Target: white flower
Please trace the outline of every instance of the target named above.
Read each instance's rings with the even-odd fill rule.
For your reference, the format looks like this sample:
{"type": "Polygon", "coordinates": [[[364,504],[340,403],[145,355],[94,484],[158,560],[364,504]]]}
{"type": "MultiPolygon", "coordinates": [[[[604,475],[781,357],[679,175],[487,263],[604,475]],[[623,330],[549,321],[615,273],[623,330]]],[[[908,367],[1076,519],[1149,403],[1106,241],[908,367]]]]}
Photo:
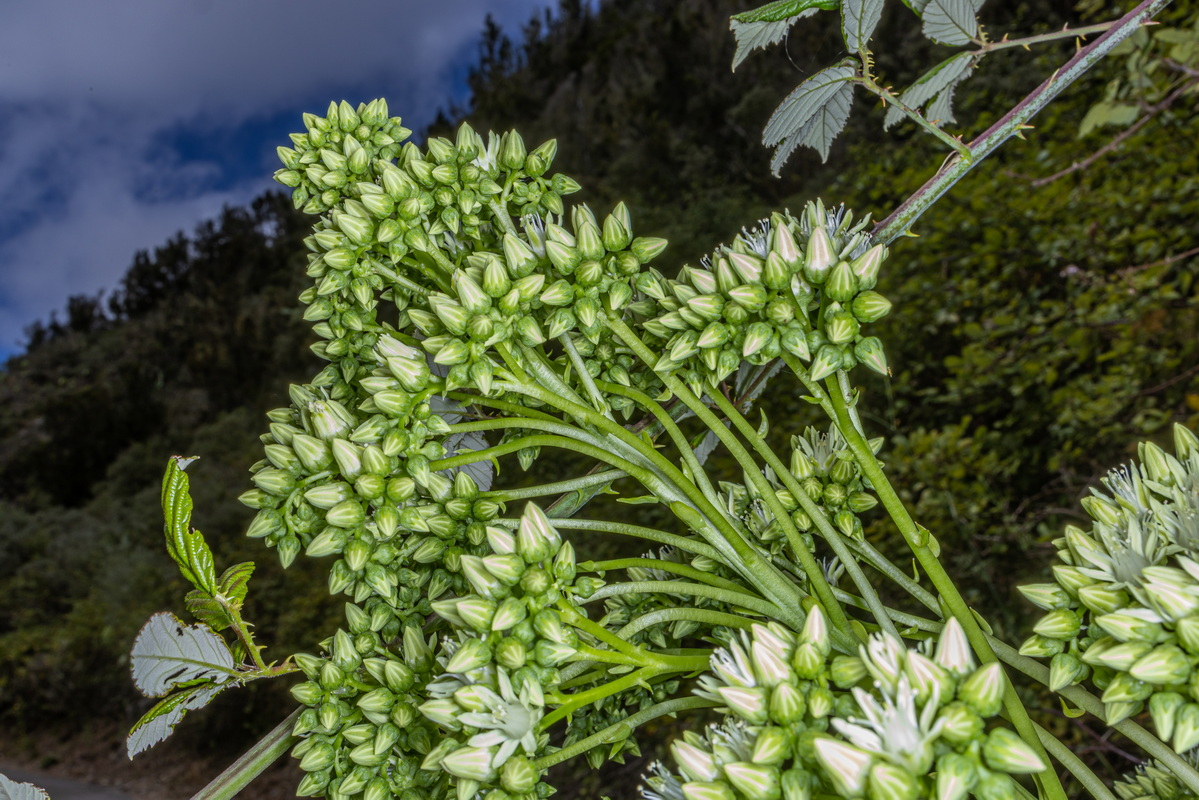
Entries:
{"type": "Polygon", "coordinates": [[[506,672],[502,669],[497,669],[498,694],[491,692],[486,710],[460,714],[459,721],[464,725],[484,730],[467,740],[470,747],[483,748],[499,746],[491,766],[496,770],[505,763],[518,747],[522,747],[527,755],[533,755],[537,748],[538,727],[544,711],[544,698],[539,686],[527,683],[516,693],[506,672]]]}
{"type": "Polygon", "coordinates": [[[932,743],[940,734],[943,723],[936,717],[940,706],[939,694],[936,690],[918,712],[916,705],[916,692],[911,688],[907,675],[902,675],[899,680],[892,698],[885,690],[879,699],[858,687],[852,691],[864,717],[847,720],[833,719],[833,727],[852,744],[860,750],[879,756],[915,775],[927,774],[933,764],[934,754],[932,743]]]}

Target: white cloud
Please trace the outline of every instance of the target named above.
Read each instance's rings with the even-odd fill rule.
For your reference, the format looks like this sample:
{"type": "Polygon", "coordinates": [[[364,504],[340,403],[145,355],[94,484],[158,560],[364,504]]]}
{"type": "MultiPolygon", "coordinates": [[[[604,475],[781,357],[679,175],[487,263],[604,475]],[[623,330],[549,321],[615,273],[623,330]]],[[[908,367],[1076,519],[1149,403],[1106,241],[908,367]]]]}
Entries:
{"type": "MultiPolygon", "coordinates": [[[[138,249],[154,248],[180,229],[188,232],[227,203],[242,204],[270,185],[266,173],[240,174],[218,155],[208,161],[162,155],[163,135],[175,131],[233,131],[247,123],[294,112],[297,130],[301,111],[324,111],[312,98],[364,100],[387,95],[392,110],[417,129],[452,98],[455,61],[470,57],[488,11],[510,30],[543,4],[537,0],[446,0],[432,3],[401,0],[169,0],[112,0],[82,3],[72,0],[10,0],[0,6],[0,358],[11,351],[29,323],[64,305],[68,296],[114,287],[138,249]]],[[[262,142],[264,159],[285,141],[262,142]]]]}

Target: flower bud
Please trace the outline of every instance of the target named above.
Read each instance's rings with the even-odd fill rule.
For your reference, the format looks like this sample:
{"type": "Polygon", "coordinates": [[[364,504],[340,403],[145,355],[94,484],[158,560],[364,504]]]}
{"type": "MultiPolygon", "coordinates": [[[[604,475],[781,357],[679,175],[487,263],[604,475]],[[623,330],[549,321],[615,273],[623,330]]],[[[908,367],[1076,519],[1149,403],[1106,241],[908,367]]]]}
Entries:
{"type": "Polygon", "coordinates": [[[868,796],[873,800],[916,800],[920,795],[920,788],[917,780],[904,769],[896,765],[887,763],[876,763],[870,770],[868,778],[868,796]]]}
{"type": "Polygon", "coordinates": [[[734,762],[723,765],[723,771],[730,784],[749,800],[775,800],[781,796],[779,771],[777,767],[754,764],[746,762],[734,762]]]}
{"type": "Polygon", "coordinates": [[[995,728],[988,735],[983,748],[983,757],[986,764],[990,769],[1011,774],[1026,774],[1038,772],[1045,768],[1045,764],[1033,749],[1012,731],[1006,728],[995,728]]]}
{"type": "Polygon", "coordinates": [[[1050,668],[1050,674],[1049,687],[1051,691],[1058,692],[1065,687],[1076,684],[1086,678],[1090,673],[1090,669],[1076,656],[1070,653],[1060,653],[1052,657],[1050,668]]]}
{"type": "MultiPolygon", "coordinates": [[[[818,736],[813,739],[812,744],[816,760],[827,773],[837,794],[846,797],[858,797],[864,793],[869,771],[873,760],[870,754],[862,751],[853,746],[827,736],[818,736]]],[[[824,232],[821,227],[817,232],[824,232]]]]}
{"type": "Polygon", "coordinates": [[[994,716],[1001,708],[1006,681],[1002,668],[997,662],[993,662],[977,670],[962,681],[958,690],[958,698],[966,703],[984,718],[994,716]]]}

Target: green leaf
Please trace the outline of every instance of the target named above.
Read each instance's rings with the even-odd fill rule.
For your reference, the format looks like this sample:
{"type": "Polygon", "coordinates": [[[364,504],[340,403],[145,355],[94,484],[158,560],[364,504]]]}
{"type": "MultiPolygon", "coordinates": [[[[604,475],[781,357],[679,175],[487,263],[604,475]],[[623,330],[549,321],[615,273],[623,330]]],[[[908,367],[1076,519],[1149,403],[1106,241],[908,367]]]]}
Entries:
{"type": "Polygon", "coordinates": [[[730,20],[730,26],[736,41],[736,50],[732,65],[733,71],[754,50],[777,44],[784,39],[790,27],[798,20],[811,15],[820,10],[835,10],[841,0],[778,0],[761,7],[732,16],[730,20]]]}
{"type": "Polygon", "coordinates": [[[1136,120],[1139,115],[1139,109],[1135,105],[1111,101],[1102,101],[1091,106],[1081,122],[1079,127],[1078,138],[1082,138],[1097,128],[1108,125],[1119,126],[1127,126],[1136,120]]]}
{"type": "Polygon", "coordinates": [[[844,0],[842,7],[842,34],[847,47],[853,53],[866,49],[866,45],[877,25],[880,19],[884,4],[884,0],[844,0]]]}
{"type": "Polygon", "coordinates": [[[645,496],[627,497],[621,497],[617,498],[617,502],[631,505],[652,504],[660,502],[656,496],[650,495],[643,495],[645,496]]]}
{"type": "Polygon", "coordinates": [[[211,595],[218,591],[212,554],[200,532],[192,529],[190,524],[193,505],[189,492],[189,482],[184,470],[195,458],[175,457],[170,458],[163,481],[161,499],[168,552],[178,565],[183,576],[197,588],[211,595]]]}
{"type": "Polygon", "coordinates": [[[233,657],[225,641],[204,625],[186,625],[171,613],[161,612],[151,617],[136,639],[131,654],[133,679],[139,690],[147,696],[155,697],[165,695],[174,688],[197,682],[225,683],[238,677],[233,657]]]}
{"type": "Polygon", "coordinates": [[[834,10],[840,5],[840,0],[776,0],[760,7],[733,15],[730,19],[740,22],[773,22],[806,16],[818,10],[834,10]]]}
{"type": "Polygon", "coordinates": [[[225,570],[219,581],[219,592],[233,607],[240,610],[248,589],[248,582],[254,571],[255,567],[254,562],[244,562],[232,566],[225,570]]]}
{"type": "Polygon", "coordinates": [[[818,113],[854,74],[854,68],[846,62],[836,66],[824,69],[801,84],[779,105],[766,125],[763,136],[763,143],[768,146],[776,145],[795,134],[818,113]]]}
{"type": "Polygon", "coordinates": [[[148,711],[132,728],[126,742],[128,756],[131,760],[136,755],[168,737],[187,711],[200,708],[208,704],[216,695],[233,684],[229,683],[205,683],[188,687],[165,698],[148,711]]]}
{"type": "MultiPolygon", "coordinates": [[[[899,95],[899,99],[910,108],[918,109],[934,97],[940,99],[948,94],[945,104],[945,109],[939,116],[933,116],[931,105],[928,116],[943,122],[952,120],[952,114],[948,106],[952,98],[952,93],[956,84],[968,78],[973,56],[971,52],[961,52],[935,66],[899,95]]],[[[906,118],[898,106],[892,105],[887,111],[884,121],[884,131],[906,118]]]]}
{"type": "Polygon", "coordinates": [[[847,82],[854,76],[854,68],[844,63],[825,69],[800,85],[778,108],[767,125],[763,142],[768,145],[780,143],[771,164],[772,172],[778,177],[782,166],[798,146],[803,145],[817,150],[826,162],[831,143],[844,127],[850,113],[852,102],[852,84],[847,82]]]}
{"type": "Polygon", "coordinates": [[[47,793],[43,790],[29,783],[17,783],[0,773],[0,800],[49,800],[47,793]]]}
{"type": "Polygon", "coordinates": [[[926,37],[938,43],[949,45],[967,45],[977,36],[978,30],[977,12],[982,4],[982,0],[929,0],[922,9],[923,32],[926,37]]]}

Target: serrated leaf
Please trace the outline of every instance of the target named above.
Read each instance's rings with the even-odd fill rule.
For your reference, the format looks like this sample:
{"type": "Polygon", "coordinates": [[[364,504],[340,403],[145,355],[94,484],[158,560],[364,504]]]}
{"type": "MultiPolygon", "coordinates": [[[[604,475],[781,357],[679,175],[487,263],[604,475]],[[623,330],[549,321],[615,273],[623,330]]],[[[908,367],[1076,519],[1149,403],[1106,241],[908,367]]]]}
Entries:
{"type": "Polygon", "coordinates": [[[17,783],[0,773],[0,800],[49,800],[47,793],[42,789],[30,783],[17,783]]]}
{"type": "Polygon", "coordinates": [[[922,15],[925,8],[930,0],[902,0],[906,5],[918,15],[922,15]]]}
{"type": "Polygon", "coordinates": [[[730,28],[736,40],[736,50],[732,65],[733,71],[752,52],[781,42],[792,25],[798,20],[814,14],[819,10],[834,10],[839,4],[839,0],[778,0],[753,10],[732,16],[730,20],[730,28]]]}
{"type": "Polygon", "coordinates": [[[188,626],[169,612],[160,612],[151,617],[136,639],[131,654],[133,679],[139,690],[147,696],[156,697],[164,695],[176,687],[198,681],[222,683],[235,679],[237,674],[233,657],[225,641],[202,624],[188,626]]]}
{"type": "Polygon", "coordinates": [[[796,135],[845,85],[854,74],[854,68],[845,62],[823,70],[802,83],[779,105],[766,125],[763,136],[763,144],[773,146],[796,135]]]}
{"type": "Polygon", "coordinates": [[[199,590],[194,590],[185,595],[185,606],[190,614],[197,620],[206,625],[214,631],[221,631],[233,626],[235,622],[226,607],[207,593],[199,590]]]}
{"type": "Polygon", "coordinates": [[[182,576],[196,587],[211,594],[215,594],[217,590],[215,570],[212,554],[201,533],[190,526],[193,506],[189,491],[189,482],[184,470],[195,459],[176,456],[169,460],[162,487],[161,500],[164,517],[164,529],[168,552],[179,567],[182,576]]]}
{"type": "Polygon", "coordinates": [[[130,759],[168,737],[187,711],[198,709],[206,705],[218,694],[234,683],[225,683],[217,684],[207,683],[186,688],[167,697],[154,706],[133,726],[127,739],[127,752],[130,759]]]}
{"type": "Polygon", "coordinates": [[[244,562],[232,566],[225,570],[219,581],[219,593],[235,608],[240,609],[248,591],[248,582],[254,572],[255,566],[253,562],[244,562]]]}
{"type": "MultiPolygon", "coordinates": [[[[952,92],[956,84],[968,77],[973,55],[969,52],[961,52],[935,66],[902,92],[899,97],[903,104],[913,109],[918,109],[930,100],[948,91],[952,100],[952,92]]],[[[898,106],[892,105],[887,111],[884,121],[884,131],[904,119],[904,115],[898,106]]],[[[946,116],[934,116],[930,105],[928,118],[944,121],[953,121],[951,112],[946,116]]]]}
{"type": "MultiPolygon", "coordinates": [[[[480,432],[469,432],[449,435],[442,443],[446,450],[446,458],[466,452],[473,452],[487,448],[489,444],[480,432]]],[[[493,463],[488,460],[483,460],[441,471],[451,478],[460,471],[465,471],[474,481],[481,491],[489,491],[493,483],[495,471],[493,463]]]]}
{"type": "Polygon", "coordinates": [[[823,162],[827,161],[832,142],[845,127],[852,105],[853,94],[851,85],[843,82],[839,89],[821,106],[807,123],[781,144],[772,160],[771,167],[774,175],[778,176],[783,165],[797,147],[801,145],[813,148],[819,152],[823,162]]]}
{"type": "Polygon", "coordinates": [[[880,19],[885,0],[844,0],[842,7],[841,27],[844,40],[849,51],[854,53],[864,50],[880,19]]]}
{"type": "Polygon", "coordinates": [[[978,23],[976,15],[982,4],[982,0],[929,0],[921,11],[924,36],[936,42],[948,45],[968,45],[978,34],[978,23]]]}

